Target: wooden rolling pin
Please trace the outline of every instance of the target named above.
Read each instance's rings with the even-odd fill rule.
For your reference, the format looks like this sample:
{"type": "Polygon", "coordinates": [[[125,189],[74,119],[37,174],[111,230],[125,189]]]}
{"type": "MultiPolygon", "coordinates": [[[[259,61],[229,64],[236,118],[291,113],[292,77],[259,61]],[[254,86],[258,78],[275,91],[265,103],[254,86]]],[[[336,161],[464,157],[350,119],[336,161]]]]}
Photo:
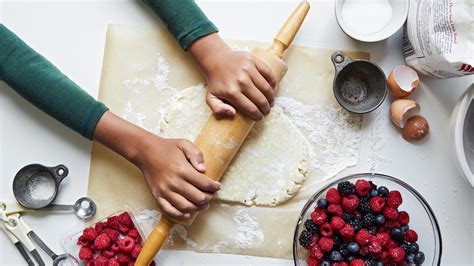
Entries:
{"type": "MultiPolygon", "coordinates": [[[[211,115],[195,141],[195,145],[202,151],[206,167],[205,174],[214,180],[219,181],[232,160],[256,122],[238,111],[233,118],[218,119],[213,115],[211,115]]],[[[272,45],[269,49],[257,48],[253,49],[251,53],[269,66],[279,83],[287,71],[287,66],[282,59],[283,52],[290,46],[306,15],[310,7],[308,1],[302,1],[280,29],[273,41],[272,45]]],[[[193,222],[198,213],[196,213],[186,220],[174,220],[163,216],[158,224],[148,237],[144,246],[139,256],[136,261],[135,265],[140,266],[148,266],[167,238],[174,223],[189,225],[193,222]]]]}

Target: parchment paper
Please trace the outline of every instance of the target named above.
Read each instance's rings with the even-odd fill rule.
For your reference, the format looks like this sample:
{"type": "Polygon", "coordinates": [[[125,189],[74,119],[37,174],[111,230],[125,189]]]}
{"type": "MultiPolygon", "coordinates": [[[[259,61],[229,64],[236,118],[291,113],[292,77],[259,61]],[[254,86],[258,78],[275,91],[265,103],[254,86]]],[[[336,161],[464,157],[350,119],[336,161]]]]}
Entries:
{"type": "MultiPolygon", "coordinates": [[[[205,81],[190,57],[180,49],[176,42],[166,30],[161,28],[145,29],[132,26],[108,25],[99,97],[113,112],[142,127],[158,134],[159,120],[163,109],[174,88],[179,90],[205,81]],[[160,82],[169,85],[170,89],[156,89],[160,82]]],[[[308,177],[301,191],[285,204],[275,207],[248,207],[215,202],[209,210],[202,212],[191,226],[185,229],[179,228],[180,233],[174,235],[165,248],[194,250],[201,252],[214,252],[282,258],[291,258],[291,248],[294,230],[299,213],[306,201],[320,186],[321,174],[316,171],[308,177]]],[[[127,161],[99,144],[93,143],[88,193],[98,204],[98,215],[103,215],[109,209],[115,209],[125,205],[137,210],[158,208],[139,170],[127,161]]],[[[306,104],[317,106],[337,106],[332,91],[332,83],[334,72],[330,59],[331,50],[293,46],[287,52],[284,59],[288,64],[289,70],[280,85],[278,96],[285,96],[306,104]]],[[[229,41],[230,44],[249,49],[255,46],[269,47],[269,43],[250,41],[229,41]]],[[[351,57],[368,59],[369,54],[360,52],[347,52],[351,57]]]]}

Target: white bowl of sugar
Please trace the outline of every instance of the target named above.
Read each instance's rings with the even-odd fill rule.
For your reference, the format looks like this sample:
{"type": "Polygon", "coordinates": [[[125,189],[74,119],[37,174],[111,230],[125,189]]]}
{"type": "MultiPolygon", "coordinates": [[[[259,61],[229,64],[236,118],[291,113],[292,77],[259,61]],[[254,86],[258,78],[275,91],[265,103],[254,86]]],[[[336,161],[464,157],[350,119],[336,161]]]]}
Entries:
{"type": "Polygon", "coordinates": [[[337,21],[342,30],[349,36],[354,39],[365,42],[375,42],[384,40],[388,38],[398,31],[403,26],[408,14],[409,0],[335,0],[335,12],[337,21]]]}

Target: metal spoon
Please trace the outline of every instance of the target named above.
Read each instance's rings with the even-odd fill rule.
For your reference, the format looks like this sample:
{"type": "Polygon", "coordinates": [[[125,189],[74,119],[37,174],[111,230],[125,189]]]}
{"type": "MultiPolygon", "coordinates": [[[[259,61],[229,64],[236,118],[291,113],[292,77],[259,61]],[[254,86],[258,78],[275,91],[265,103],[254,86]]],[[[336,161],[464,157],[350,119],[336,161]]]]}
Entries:
{"type": "Polygon", "coordinates": [[[95,203],[91,198],[85,197],[81,197],[72,205],[52,204],[47,207],[38,210],[43,211],[51,211],[70,212],[74,212],[77,217],[84,220],[92,217],[96,214],[97,207],[95,203]]]}

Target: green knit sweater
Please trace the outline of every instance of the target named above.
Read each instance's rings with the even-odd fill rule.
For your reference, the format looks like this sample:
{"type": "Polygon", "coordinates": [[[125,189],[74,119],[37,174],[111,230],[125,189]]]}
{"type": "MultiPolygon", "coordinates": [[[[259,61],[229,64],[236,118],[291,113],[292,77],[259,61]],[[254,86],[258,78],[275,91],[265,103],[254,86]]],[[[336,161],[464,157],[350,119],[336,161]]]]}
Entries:
{"type": "MultiPolygon", "coordinates": [[[[95,128],[102,115],[109,109],[102,103],[97,101],[66,76],[49,61],[31,48],[2,24],[0,24],[0,78],[19,94],[38,108],[85,137],[91,139],[95,128]]],[[[183,49],[187,49],[192,42],[200,37],[217,31],[217,29],[207,18],[195,3],[191,0],[145,0],[161,18],[183,49]]]]}

